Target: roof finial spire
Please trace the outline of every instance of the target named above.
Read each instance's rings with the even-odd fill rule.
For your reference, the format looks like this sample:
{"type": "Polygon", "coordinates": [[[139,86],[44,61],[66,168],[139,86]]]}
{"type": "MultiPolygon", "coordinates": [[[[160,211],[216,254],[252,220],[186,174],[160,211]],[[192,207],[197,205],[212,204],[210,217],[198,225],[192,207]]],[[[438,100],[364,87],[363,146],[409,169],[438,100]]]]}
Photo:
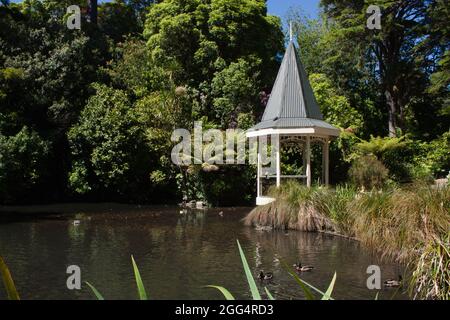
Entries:
{"type": "Polygon", "coordinates": [[[290,42],[293,42],[293,27],[292,22],[291,20],[289,24],[290,28],[290,42]]]}

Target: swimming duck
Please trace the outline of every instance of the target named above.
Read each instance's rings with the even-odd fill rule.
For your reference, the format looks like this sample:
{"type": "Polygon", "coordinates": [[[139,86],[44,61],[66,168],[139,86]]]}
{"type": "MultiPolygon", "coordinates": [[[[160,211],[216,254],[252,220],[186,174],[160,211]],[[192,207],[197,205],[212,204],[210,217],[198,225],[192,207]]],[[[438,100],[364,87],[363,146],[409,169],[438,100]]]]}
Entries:
{"type": "Polygon", "coordinates": [[[272,280],[273,278],[273,273],[271,272],[264,273],[264,272],[265,271],[261,270],[258,277],[261,281],[266,280],[272,280]]]}
{"type": "Polygon", "coordinates": [[[393,279],[389,279],[384,282],[384,285],[387,287],[398,287],[402,284],[402,280],[403,280],[401,275],[399,275],[398,278],[398,280],[393,279]]]}
{"type": "Polygon", "coordinates": [[[307,272],[312,270],[315,268],[312,266],[302,266],[301,262],[299,260],[298,264],[294,264],[293,267],[294,267],[296,271],[301,272],[307,272]]]}

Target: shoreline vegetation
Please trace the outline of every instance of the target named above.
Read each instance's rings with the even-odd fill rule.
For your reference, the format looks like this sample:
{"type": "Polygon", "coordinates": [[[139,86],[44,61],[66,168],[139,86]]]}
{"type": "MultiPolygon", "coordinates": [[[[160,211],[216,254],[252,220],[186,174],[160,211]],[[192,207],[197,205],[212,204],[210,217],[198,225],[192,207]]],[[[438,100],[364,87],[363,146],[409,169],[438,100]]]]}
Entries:
{"type": "Polygon", "coordinates": [[[311,232],[324,232],[356,239],[368,248],[380,254],[385,258],[392,259],[407,266],[412,275],[408,285],[409,293],[413,298],[434,299],[450,299],[450,186],[444,186],[437,188],[418,182],[403,186],[382,190],[374,190],[370,192],[359,192],[356,188],[349,185],[340,185],[333,189],[316,187],[309,189],[296,182],[290,181],[277,188],[270,188],[269,195],[277,200],[265,206],[256,207],[243,219],[244,225],[262,228],[287,229],[311,232]]]}

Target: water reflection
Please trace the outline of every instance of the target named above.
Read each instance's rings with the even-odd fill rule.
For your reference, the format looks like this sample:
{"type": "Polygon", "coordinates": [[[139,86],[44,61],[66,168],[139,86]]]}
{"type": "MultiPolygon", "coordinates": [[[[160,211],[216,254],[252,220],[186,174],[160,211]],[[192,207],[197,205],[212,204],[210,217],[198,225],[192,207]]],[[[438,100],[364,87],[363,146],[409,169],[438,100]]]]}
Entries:
{"type": "MultiPolygon", "coordinates": [[[[246,208],[212,209],[208,211],[196,211],[180,212],[179,208],[124,207],[108,207],[101,210],[85,210],[63,214],[53,215],[48,219],[16,221],[0,224],[0,251],[9,264],[23,298],[56,299],[93,299],[87,287],[80,291],[69,291],[66,287],[66,266],[75,264],[81,267],[83,281],[91,281],[108,299],[135,299],[137,295],[129,256],[133,254],[140,268],[144,282],[152,299],[221,299],[220,293],[203,287],[209,284],[224,285],[238,298],[250,298],[235,240],[240,240],[255,275],[261,269],[275,273],[273,281],[266,285],[278,299],[303,298],[298,286],[280,265],[280,258],[292,264],[300,260],[315,267],[314,271],[301,275],[305,280],[322,289],[327,287],[335,271],[338,275],[334,297],[344,299],[355,298],[372,300],[376,293],[367,289],[365,283],[367,278],[366,269],[369,264],[380,264],[384,278],[397,276],[400,270],[398,266],[380,261],[378,257],[369,253],[353,241],[321,234],[276,231],[272,232],[258,231],[243,226],[240,220],[250,209],[246,208]]],[[[383,290],[380,297],[389,298],[393,291],[383,290]]],[[[5,298],[4,292],[0,290],[0,298],[5,298]]]]}

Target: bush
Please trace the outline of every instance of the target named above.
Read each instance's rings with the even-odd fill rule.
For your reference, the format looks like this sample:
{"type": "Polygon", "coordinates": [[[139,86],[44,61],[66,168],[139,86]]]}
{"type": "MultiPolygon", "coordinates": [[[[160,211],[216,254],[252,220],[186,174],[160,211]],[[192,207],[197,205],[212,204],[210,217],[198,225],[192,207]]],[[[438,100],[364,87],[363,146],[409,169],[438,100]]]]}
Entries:
{"type": "Polygon", "coordinates": [[[129,199],[142,194],[140,191],[148,188],[149,174],[142,174],[147,166],[142,131],[137,120],[137,116],[127,96],[123,91],[110,88],[103,85],[95,84],[96,94],[90,98],[87,104],[80,114],[80,120],[68,131],[68,139],[72,157],[72,169],[68,176],[71,189],[77,194],[84,195],[91,192],[95,195],[104,195],[106,199],[111,198],[116,200],[118,195],[124,195],[129,199]]]}
{"type": "Polygon", "coordinates": [[[429,167],[431,172],[435,177],[442,178],[449,174],[450,170],[450,130],[437,139],[430,142],[428,150],[427,155],[426,161],[429,167]]]}
{"type": "Polygon", "coordinates": [[[379,161],[375,156],[367,155],[356,159],[353,163],[349,171],[349,176],[352,182],[356,185],[365,189],[370,190],[374,188],[382,188],[385,184],[387,180],[388,176],[388,171],[381,161],[379,161]]]}
{"type": "Polygon", "coordinates": [[[24,126],[16,135],[10,136],[6,136],[0,133],[0,203],[10,203],[21,199],[25,199],[39,191],[39,185],[45,181],[44,176],[47,171],[46,165],[48,161],[50,146],[48,142],[44,140],[34,131],[24,126]]]}
{"type": "Polygon", "coordinates": [[[254,203],[254,196],[256,192],[254,183],[255,179],[254,172],[251,167],[237,166],[221,166],[217,171],[207,172],[204,170],[200,171],[199,176],[199,180],[201,187],[202,198],[214,206],[225,206],[248,205],[254,203]],[[239,176],[239,180],[235,178],[239,176]]]}
{"type": "Polygon", "coordinates": [[[441,178],[446,176],[450,168],[450,131],[445,133],[440,137],[430,142],[425,142],[417,140],[413,140],[407,137],[393,138],[387,137],[383,138],[377,137],[371,137],[369,141],[363,140],[346,148],[348,155],[346,159],[351,160],[363,155],[375,155],[389,171],[390,179],[397,182],[411,182],[417,179],[427,181],[431,183],[434,177],[441,178]]]}

